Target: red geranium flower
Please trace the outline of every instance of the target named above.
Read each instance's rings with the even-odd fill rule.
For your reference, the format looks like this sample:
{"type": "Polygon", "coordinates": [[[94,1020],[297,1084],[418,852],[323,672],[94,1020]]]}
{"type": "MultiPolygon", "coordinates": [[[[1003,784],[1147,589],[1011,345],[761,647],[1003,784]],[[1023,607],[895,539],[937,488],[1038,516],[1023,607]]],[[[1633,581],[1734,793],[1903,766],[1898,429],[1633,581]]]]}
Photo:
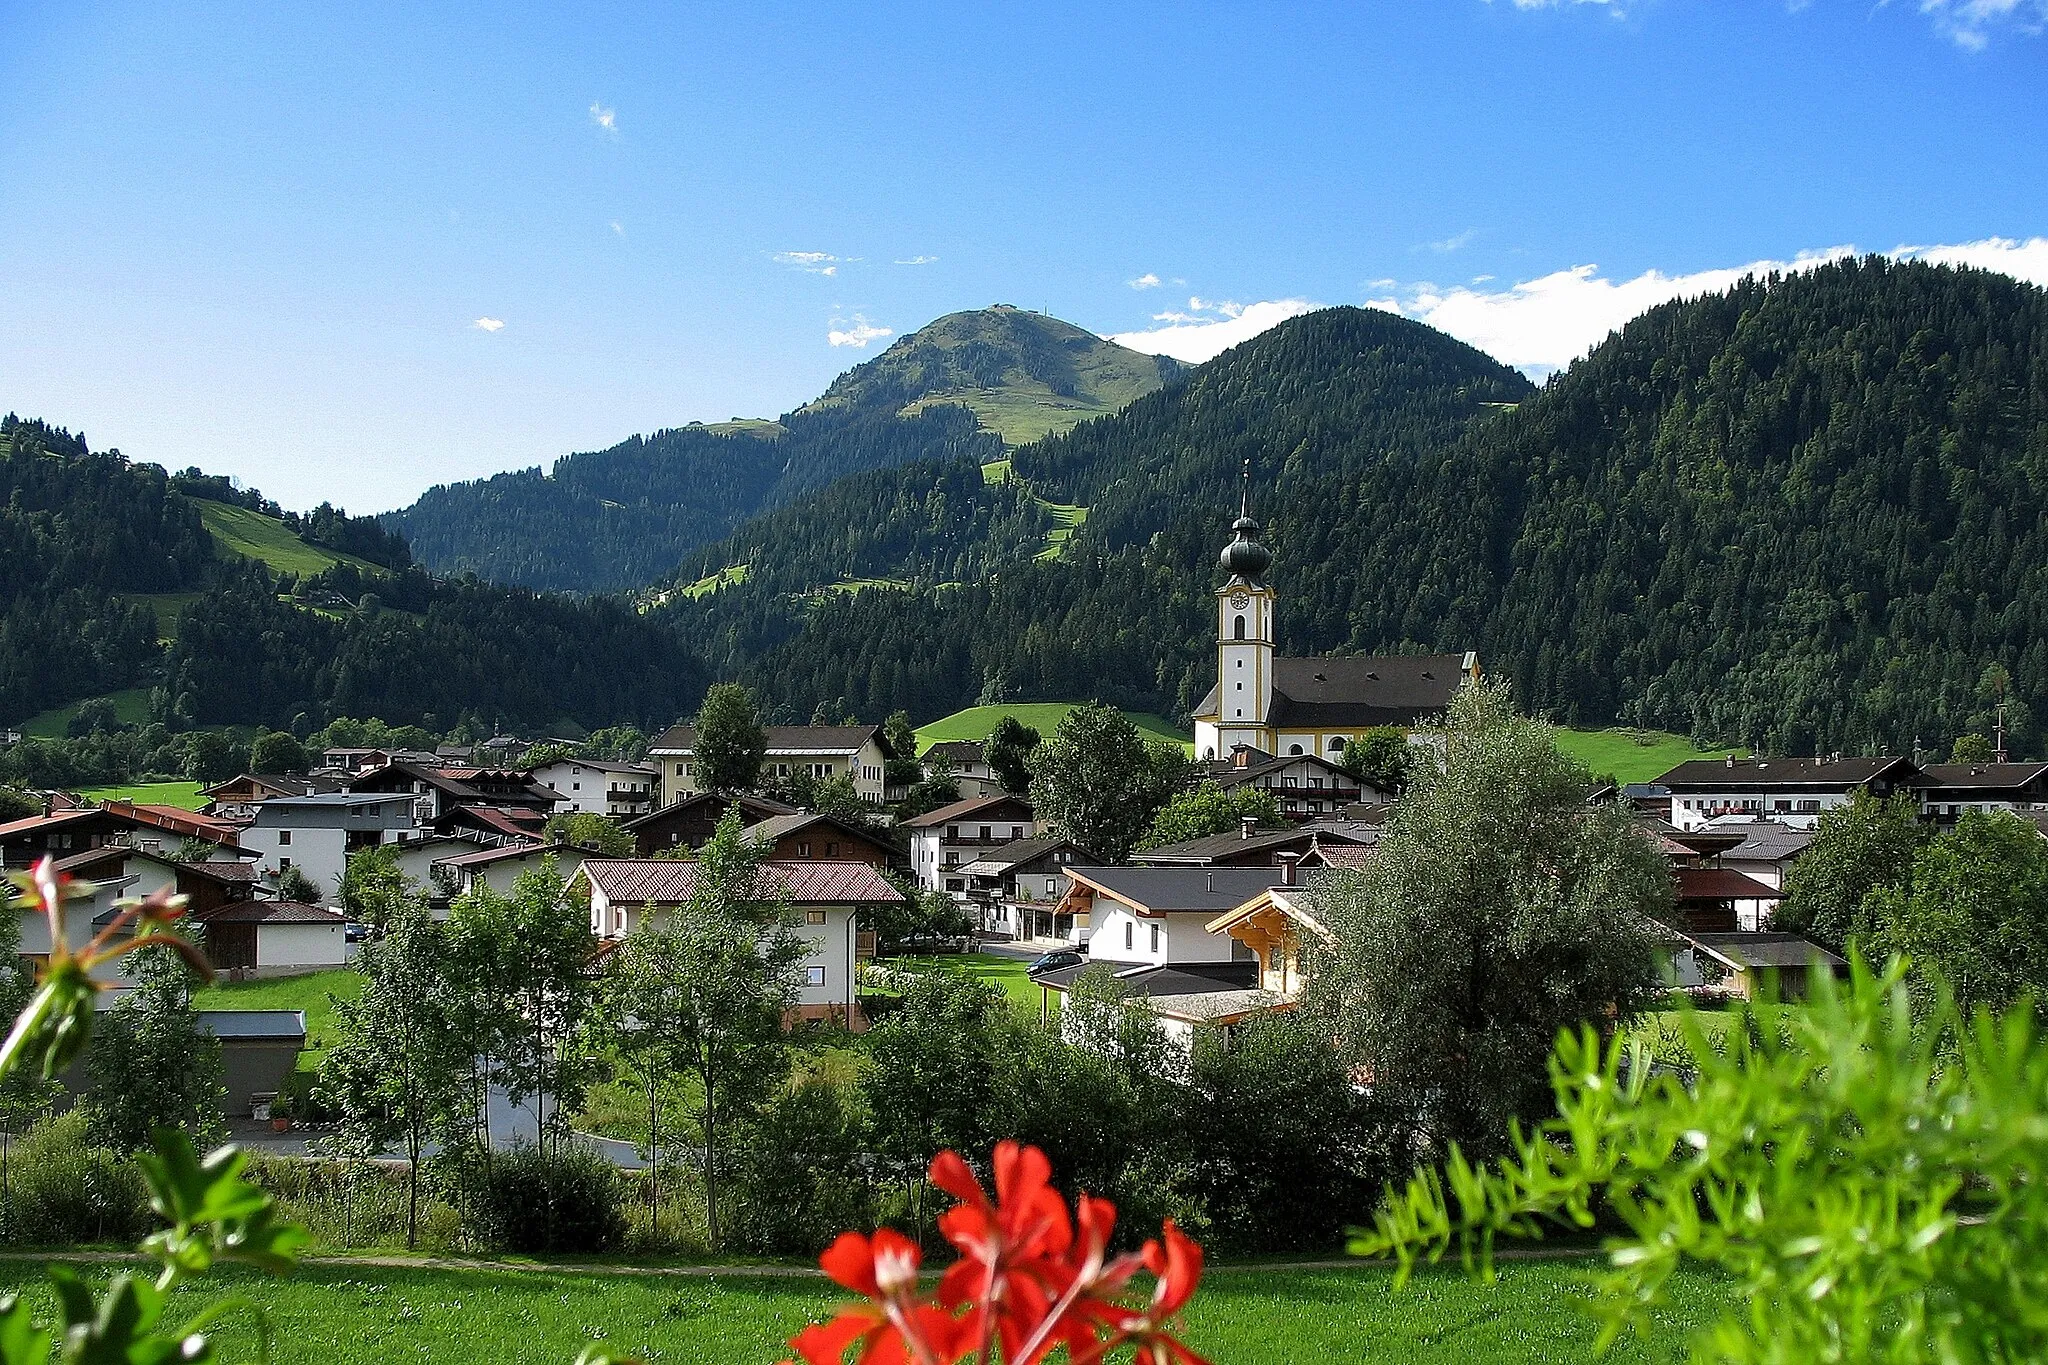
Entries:
{"type": "Polygon", "coordinates": [[[880,1229],[871,1239],[856,1232],[844,1232],[820,1258],[821,1269],[836,1282],[866,1298],[867,1302],[844,1309],[831,1322],[808,1327],[790,1342],[809,1365],[841,1365],[847,1350],[858,1343],[860,1365],[942,1365],[955,1359],[956,1322],[948,1312],[913,1299],[921,1257],[916,1244],[890,1229],[880,1229]]]}

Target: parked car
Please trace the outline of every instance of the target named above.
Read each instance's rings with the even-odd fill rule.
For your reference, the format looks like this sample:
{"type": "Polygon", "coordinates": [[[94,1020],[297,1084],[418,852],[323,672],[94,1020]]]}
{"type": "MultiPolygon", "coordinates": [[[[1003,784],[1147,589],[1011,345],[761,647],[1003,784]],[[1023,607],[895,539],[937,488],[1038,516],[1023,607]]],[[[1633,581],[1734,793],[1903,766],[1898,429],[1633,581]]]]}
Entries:
{"type": "Polygon", "coordinates": [[[366,942],[370,935],[370,926],[362,922],[350,921],[345,924],[345,941],[354,944],[366,942]]]}
{"type": "Polygon", "coordinates": [[[1065,949],[1050,951],[1035,959],[1027,969],[1027,975],[1035,976],[1045,972],[1080,966],[1087,960],[1085,954],[1076,950],[1065,949]]]}

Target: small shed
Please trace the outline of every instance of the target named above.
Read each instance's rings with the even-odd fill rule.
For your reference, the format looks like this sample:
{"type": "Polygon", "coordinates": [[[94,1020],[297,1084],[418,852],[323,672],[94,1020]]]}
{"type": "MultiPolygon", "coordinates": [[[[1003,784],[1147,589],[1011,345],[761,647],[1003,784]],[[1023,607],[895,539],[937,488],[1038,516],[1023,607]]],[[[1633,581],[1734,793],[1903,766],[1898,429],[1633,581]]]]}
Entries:
{"type": "Polygon", "coordinates": [[[203,928],[205,952],[217,970],[263,975],[285,975],[343,966],[347,962],[346,917],[341,911],[295,901],[249,900],[230,903],[192,914],[192,921],[203,928]]]}

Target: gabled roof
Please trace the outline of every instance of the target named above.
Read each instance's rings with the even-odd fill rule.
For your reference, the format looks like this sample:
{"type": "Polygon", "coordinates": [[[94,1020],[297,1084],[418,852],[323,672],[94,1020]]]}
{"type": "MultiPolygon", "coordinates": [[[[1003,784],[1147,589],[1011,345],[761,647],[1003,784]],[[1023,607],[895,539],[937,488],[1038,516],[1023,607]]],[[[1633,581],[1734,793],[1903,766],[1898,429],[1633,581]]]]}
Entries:
{"type": "Polygon", "coordinates": [[[975,763],[985,764],[983,743],[971,740],[949,740],[936,742],[928,747],[921,756],[927,764],[935,757],[944,757],[956,765],[975,763]]]}
{"type": "MultiPolygon", "coordinates": [[[[1275,658],[1272,708],[1259,722],[1271,727],[1357,729],[1380,725],[1413,725],[1446,709],[1457,688],[1478,665],[1475,654],[1275,658]]],[[[1214,687],[1193,714],[1202,718],[1217,719],[1219,690],[1214,687]]]]}
{"type": "Polygon", "coordinates": [[[1279,917],[1297,924],[1319,938],[1329,942],[1335,937],[1323,922],[1313,889],[1299,886],[1280,886],[1267,888],[1240,905],[1213,918],[1204,927],[1210,933],[1229,933],[1232,928],[1269,915],[1279,917]]]}
{"type": "Polygon", "coordinates": [[[1671,870],[1677,882],[1677,898],[1680,902],[1708,900],[1783,900],[1784,892],[1736,870],[1724,868],[1677,867],[1671,870]]]}
{"type": "Polygon", "coordinates": [[[1757,821],[1746,828],[1738,826],[1728,832],[1742,831],[1745,836],[1741,843],[1721,855],[1729,859],[1776,862],[1794,857],[1806,849],[1817,835],[1814,830],[1796,829],[1777,821],[1757,821]]]}
{"type": "Polygon", "coordinates": [[[1680,936],[1733,969],[1807,967],[1817,960],[1829,968],[1847,966],[1844,958],[1796,934],[1779,932],[1723,933],[1680,932],[1680,936]]]}
{"type": "Polygon", "coordinates": [[[241,900],[192,914],[191,920],[202,925],[223,924],[342,924],[347,919],[343,911],[297,901],[259,900],[241,900]]]}
{"type": "Polygon", "coordinates": [[[27,817],[0,825],[0,839],[9,839],[67,827],[78,823],[106,818],[104,812],[99,807],[85,807],[60,811],[47,815],[27,817]]]}
{"type": "Polygon", "coordinates": [[[583,851],[563,843],[530,843],[482,848],[434,859],[432,865],[461,868],[470,868],[489,865],[502,861],[563,854],[577,854],[583,851]]]}
{"type": "Polygon", "coordinates": [[[290,774],[265,774],[243,773],[224,782],[201,788],[201,795],[216,797],[231,787],[247,784],[265,787],[281,795],[297,796],[337,791],[341,784],[339,779],[329,776],[314,776],[290,774]]]}
{"type": "Polygon", "coordinates": [[[622,827],[631,831],[671,818],[693,806],[708,802],[716,803],[722,807],[735,803],[739,806],[743,821],[754,823],[774,815],[794,813],[796,808],[771,798],[755,795],[731,796],[707,792],[699,792],[680,797],[674,802],[650,812],[623,820],[622,827]]]}
{"type": "Polygon", "coordinates": [[[1804,787],[1823,790],[1844,790],[1882,780],[1905,781],[1915,774],[1914,766],[1905,758],[1883,756],[1836,758],[1740,758],[1691,760],[1672,768],[1655,781],[1672,791],[1780,791],[1804,787]]]}
{"type": "MultiPolygon", "coordinates": [[[[1304,754],[1281,756],[1262,755],[1251,760],[1243,767],[1237,767],[1229,760],[1217,760],[1203,765],[1204,773],[1209,779],[1226,788],[1244,784],[1298,765],[1308,765],[1341,782],[1343,788],[1355,789],[1368,786],[1336,764],[1316,754],[1304,754]]],[[[1307,793],[1318,789],[1297,789],[1307,793]]]]}
{"type": "MultiPolygon", "coordinates": [[[[870,864],[846,861],[766,862],[760,871],[755,890],[761,899],[792,904],[873,904],[902,902],[905,897],[870,864]]],[[[614,904],[687,904],[694,894],[700,865],[692,861],[653,859],[588,859],[583,862],[581,873],[614,904]]]]}
{"type": "Polygon", "coordinates": [[[563,765],[579,766],[599,772],[628,774],[635,776],[655,777],[659,774],[653,766],[646,764],[577,758],[559,758],[524,769],[529,774],[548,768],[563,765]]]}
{"type": "Polygon", "coordinates": [[[969,820],[1012,803],[1022,808],[1026,819],[1032,818],[1031,803],[1026,798],[1004,794],[999,794],[958,801],[901,822],[904,828],[928,828],[969,820]]]}
{"type": "Polygon", "coordinates": [[[1042,858],[1050,857],[1063,849],[1071,851],[1077,861],[1094,861],[1094,855],[1067,837],[1048,835],[1014,841],[983,852],[973,861],[957,869],[964,876],[1002,876],[1042,858]]]}
{"type": "Polygon", "coordinates": [[[772,845],[787,836],[816,827],[823,827],[877,846],[885,846],[885,838],[877,828],[860,826],[830,813],[801,811],[772,816],[745,829],[744,834],[754,842],[772,845]]]}
{"type": "Polygon", "coordinates": [[[1068,867],[1069,880],[1128,907],[1142,915],[1198,911],[1213,916],[1239,906],[1275,881],[1276,873],[1273,867],[1068,867]]]}
{"type": "MultiPolygon", "coordinates": [[[[763,726],[768,754],[818,753],[853,754],[871,740],[888,752],[881,726],[852,725],[848,726],[763,726]]],[[[651,753],[680,754],[694,752],[696,729],[690,725],[675,725],[659,735],[650,746],[651,753]]]]}
{"type": "Polygon", "coordinates": [[[1079,977],[1092,968],[1108,966],[1126,994],[1140,998],[1185,996],[1256,988],[1259,966],[1255,960],[1153,964],[1123,964],[1098,960],[1045,972],[1028,978],[1037,984],[1061,991],[1069,990],[1079,977]]]}
{"type": "Polygon", "coordinates": [[[1346,844],[1331,844],[1320,842],[1304,857],[1304,865],[1313,862],[1332,868],[1351,870],[1362,870],[1376,851],[1376,843],[1346,844]]]}
{"type": "Polygon", "coordinates": [[[537,830],[543,822],[536,820],[522,822],[505,810],[497,807],[476,805],[463,805],[456,808],[454,814],[469,818],[491,830],[512,837],[524,840],[534,840],[537,830]]]}
{"type": "Polygon", "coordinates": [[[1295,848],[1305,853],[1311,845],[1369,844],[1376,842],[1382,832],[1377,828],[1352,822],[1331,822],[1299,825],[1277,830],[1258,830],[1247,836],[1239,832],[1228,832],[1140,851],[1132,854],[1132,862],[1150,866],[1205,865],[1221,857],[1262,852],[1281,853],[1295,848]]]}

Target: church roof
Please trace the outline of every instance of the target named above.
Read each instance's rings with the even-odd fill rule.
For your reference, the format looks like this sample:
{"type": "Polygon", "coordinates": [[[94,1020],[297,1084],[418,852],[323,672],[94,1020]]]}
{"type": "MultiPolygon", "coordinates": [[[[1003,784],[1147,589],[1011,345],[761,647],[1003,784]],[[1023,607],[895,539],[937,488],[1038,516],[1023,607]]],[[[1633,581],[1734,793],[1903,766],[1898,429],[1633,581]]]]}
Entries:
{"type": "MultiPolygon", "coordinates": [[[[1380,725],[1413,725],[1446,709],[1456,688],[1464,681],[1467,654],[1285,658],[1274,658],[1273,699],[1268,716],[1245,721],[1275,728],[1318,729],[1357,729],[1380,725]]],[[[1218,717],[1218,692],[1214,687],[1195,712],[1196,717],[1218,717]]]]}

